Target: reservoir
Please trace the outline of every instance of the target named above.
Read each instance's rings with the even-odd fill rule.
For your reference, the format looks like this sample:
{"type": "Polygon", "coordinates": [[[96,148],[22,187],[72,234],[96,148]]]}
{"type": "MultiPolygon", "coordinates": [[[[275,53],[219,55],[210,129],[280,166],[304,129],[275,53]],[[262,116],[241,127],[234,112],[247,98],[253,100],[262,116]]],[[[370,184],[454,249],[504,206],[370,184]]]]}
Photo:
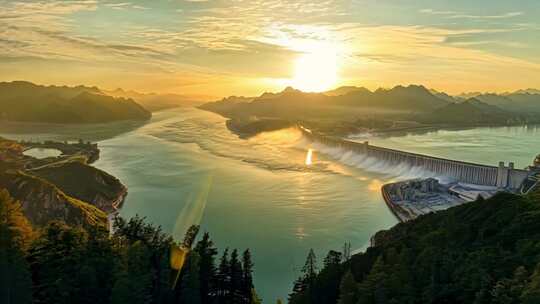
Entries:
{"type": "MultiPolygon", "coordinates": [[[[218,248],[250,248],[255,262],[255,283],[259,294],[266,303],[275,303],[277,297],[285,300],[292,287],[293,280],[299,275],[309,249],[313,248],[320,264],[329,250],[341,250],[345,242],[350,242],[354,250],[368,247],[370,237],[379,230],[389,228],[398,222],[383,202],[380,192],[381,184],[405,178],[376,166],[358,162],[354,154],[325,149],[319,151],[303,138],[299,130],[289,129],[266,133],[244,140],[229,132],[225,126],[225,119],[218,115],[192,108],[177,108],[156,113],[150,122],[131,131],[100,140],[101,158],[95,165],[120,179],[128,188],[129,193],[121,212],[122,216],[129,217],[139,214],[180,240],[189,225],[200,222],[202,231],[208,231],[218,248]]],[[[493,165],[501,161],[515,161],[517,167],[526,167],[540,151],[540,129],[528,127],[484,128],[387,136],[357,135],[354,140],[368,140],[374,145],[448,158],[493,165]]],[[[81,132],[71,133],[40,132],[39,139],[75,140],[81,132]]],[[[95,140],[91,130],[86,130],[84,140],[95,140]]],[[[9,138],[25,138],[20,134],[3,134],[9,138]]]]}

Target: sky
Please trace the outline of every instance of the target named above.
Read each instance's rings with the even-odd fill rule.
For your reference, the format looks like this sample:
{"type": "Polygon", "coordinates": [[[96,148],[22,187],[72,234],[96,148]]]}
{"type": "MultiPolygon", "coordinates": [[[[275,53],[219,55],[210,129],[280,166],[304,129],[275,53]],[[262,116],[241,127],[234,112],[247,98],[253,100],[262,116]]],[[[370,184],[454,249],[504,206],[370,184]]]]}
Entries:
{"type": "Polygon", "coordinates": [[[343,85],[363,86],[372,89],[397,85],[418,84],[454,94],[473,91],[502,92],[540,86],[540,0],[452,0],[323,0],[319,1],[251,0],[182,0],[124,1],[102,0],[67,1],[0,1],[0,81],[27,80],[42,84],[73,85],[95,85],[107,89],[122,88],[140,91],[218,96],[238,95],[251,96],[267,91],[278,91],[289,85],[307,91],[321,91],[343,85]]]}

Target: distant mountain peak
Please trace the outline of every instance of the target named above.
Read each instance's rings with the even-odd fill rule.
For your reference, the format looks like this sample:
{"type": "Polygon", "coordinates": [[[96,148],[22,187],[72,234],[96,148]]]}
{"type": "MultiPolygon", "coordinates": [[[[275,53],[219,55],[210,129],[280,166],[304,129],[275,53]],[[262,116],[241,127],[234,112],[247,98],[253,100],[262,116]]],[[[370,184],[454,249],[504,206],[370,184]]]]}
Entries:
{"type": "Polygon", "coordinates": [[[342,86],[335,89],[324,92],[323,93],[328,96],[337,96],[355,93],[370,93],[372,92],[368,89],[364,87],[350,86],[342,86]]]}
{"type": "Polygon", "coordinates": [[[514,94],[540,94],[540,90],[532,88],[530,88],[526,89],[518,90],[514,92],[509,94],[509,95],[514,94]]]}
{"type": "Polygon", "coordinates": [[[425,87],[426,86],[420,85],[412,84],[408,86],[407,85],[406,89],[413,90],[424,93],[431,94],[430,90],[425,87]]]}
{"type": "Polygon", "coordinates": [[[296,89],[291,86],[287,86],[281,93],[296,93],[301,92],[300,90],[296,89]]]}
{"type": "Polygon", "coordinates": [[[484,104],[488,105],[477,98],[476,97],[472,97],[464,101],[465,103],[478,104],[484,104]]]}

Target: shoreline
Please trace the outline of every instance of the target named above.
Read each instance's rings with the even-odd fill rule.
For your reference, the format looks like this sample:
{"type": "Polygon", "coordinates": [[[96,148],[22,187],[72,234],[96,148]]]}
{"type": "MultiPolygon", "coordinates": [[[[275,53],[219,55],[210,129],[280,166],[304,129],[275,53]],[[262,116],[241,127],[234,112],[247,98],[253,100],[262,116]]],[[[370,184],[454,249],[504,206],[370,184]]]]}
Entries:
{"type": "Polygon", "coordinates": [[[354,135],[361,134],[368,134],[374,137],[383,137],[404,136],[408,134],[423,134],[431,132],[444,131],[462,131],[475,129],[480,128],[494,128],[517,127],[540,127],[540,124],[535,123],[533,124],[513,124],[491,125],[475,125],[463,126],[441,125],[430,125],[415,127],[411,127],[396,129],[389,128],[385,129],[373,129],[363,133],[335,134],[335,136],[338,136],[351,139],[359,139],[366,137],[356,136],[354,135]]]}
{"type": "Polygon", "coordinates": [[[112,224],[112,220],[118,213],[125,201],[128,191],[127,187],[116,177],[91,165],[100,158],[100,150],[98,144],[80,141],[73,143],[54,141],[31,142],[22,140],[16,141],[0,138],[4,150],[0,150],[0,163],[6,170],[0,173],[1,187],[9,190],[11,196],[21,201],[24,211],[33,225],[41,226],[47,220],[60,220],[72,224],[90,224],[94,223],[110,228],[112,224]],[[35,148],[53,148],[61,151],[62,155],[40,158],[26,155],[22,152],[35,148]]]}
{"type": "MultiPolygon", "coordinates": [[[[376,128],[372,129],[364,128],[359,128],[358,132],[352,132],[344,130],[335,132],[330,131],[325,128],[321,130],[313,126],[312,129],[326,135],[347,138],[354,138],[358,134],[369,134],[372,136],[384,137],[399,136],[404,136],[408,134],[421,134],[440,131],[459,131],[480,128],[528,127],[540,127],[540,123],[516,123],[512,124],[479,124],[463,125],[441,124],[422,124],[414,126],[406,126],[394,128],[376,128]]],[[[273,124],[277,121],[287,122],[290,126],[292,125],[305,124],[309,125],[309,122],[303,121],[296,121],[285,119],[278,117],[266,117],[254,122],[248,122],[240,123],[242,119],[213,110],[202,107],[197,107],[198,109],[214,113],[223,117],[227,120],[226,125],[230,132],[242,138],[247,138],[257,135],[261,133],[275,131],[287,128],[287,126],[280,127],[273,124]]],[[[334,126],[338,128],[343,121],[335,121],[334,126]]]]}
{"type": "Polygon", "coordinates": [[[387,190],[390,184],[386,184],[381,187],[381,193],[384,201],[387,206],[393,215],[402,223],[412,220],[413,218],[402,213],[401,208],[400,208],[395,204],[394,204],[389,195],[388,190],[387,190]]]}

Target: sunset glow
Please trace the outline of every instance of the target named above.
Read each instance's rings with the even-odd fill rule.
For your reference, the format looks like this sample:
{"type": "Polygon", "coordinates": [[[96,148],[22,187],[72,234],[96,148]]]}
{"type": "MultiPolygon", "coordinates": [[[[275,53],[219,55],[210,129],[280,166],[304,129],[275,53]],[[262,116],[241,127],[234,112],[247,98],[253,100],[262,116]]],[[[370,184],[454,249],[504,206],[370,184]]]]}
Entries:
{"type": "Polygon", "coordinates": [[[308,92],[319,92],[331,89],[333,87],[338,83],[338,68],[337,55],[330,49],[327,50],[314,50],[313,52],[302,55],[295,61],[295,68],[294,77],[292,82],[292,86],[300,90],[308,92]]]}
{"type": "Polygon", "coordinates": [[[536,232],[540,215],[540,0],[428,0],[0,0],[0,257],[0,273],[10,274],[0,285],[0,304],[71,303],[263,304],[452,303],[540,303],[540,234],[536,232]]]}
{"type": "Polygon", "coordinates": [[[535,86],[540,82],[540,65],[537,17],[538,1],[525,0],[517,6],[511,2],[501,2],[493,6],[472,2],[455,3],[446,1],[421,2],[417,1],[326,1],[322,2],[304,1],[137,1],[127,2],[90,0],[86,1],[0,1],[0,22],[5,30],[0,35],[1,81],[22,79],[38,83],[76,85],[83,83],[110,89],[121,88],[146,92],[163,92],[196,95],[209,95],[215,98],[231,95],[253,96],[263,91],[278,91],[289,85],[305,91],[322,91],[342,85],[356,85],[374,89],[402,84],[421,84],[431,88],[457,94],[467,91],[505,92],[535,86]],[[393,14],[397,6],[400,14],[393,14]]]}

